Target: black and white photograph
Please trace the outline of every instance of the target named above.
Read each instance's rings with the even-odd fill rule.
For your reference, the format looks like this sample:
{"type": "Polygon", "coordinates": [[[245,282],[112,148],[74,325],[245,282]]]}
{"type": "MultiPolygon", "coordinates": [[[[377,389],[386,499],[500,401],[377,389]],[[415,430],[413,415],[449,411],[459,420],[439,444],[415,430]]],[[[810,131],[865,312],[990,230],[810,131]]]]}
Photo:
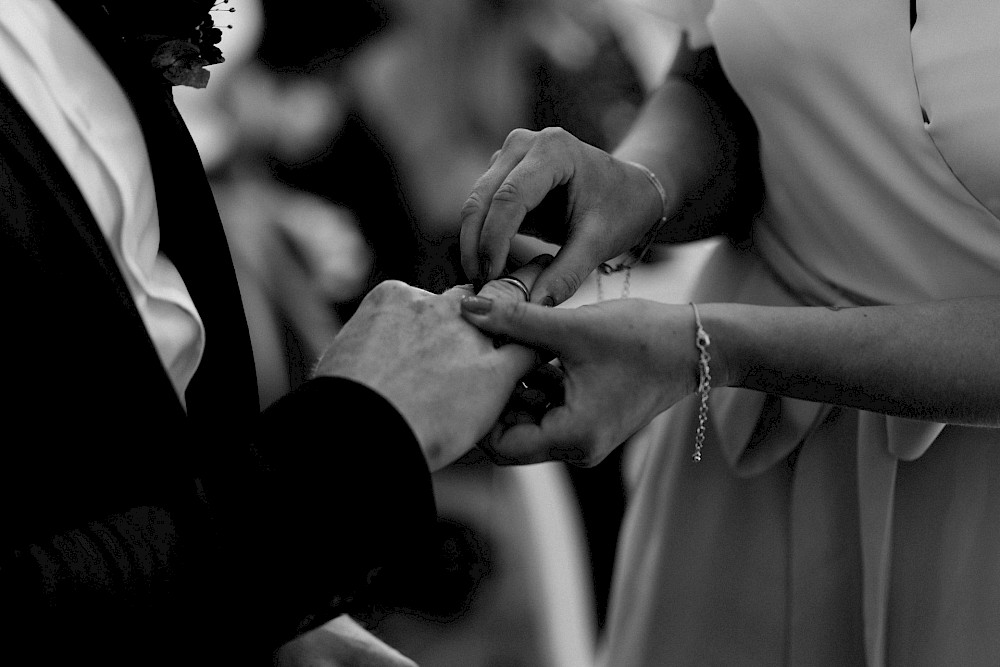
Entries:
{"type": "Polygon", "coordinates": [[[0,666],[283,667],[994,667],[1000,666],[1000,2],[992,0],[501,0],[0,0],[0,351],[4,378],[0,556],[0,666]]]}

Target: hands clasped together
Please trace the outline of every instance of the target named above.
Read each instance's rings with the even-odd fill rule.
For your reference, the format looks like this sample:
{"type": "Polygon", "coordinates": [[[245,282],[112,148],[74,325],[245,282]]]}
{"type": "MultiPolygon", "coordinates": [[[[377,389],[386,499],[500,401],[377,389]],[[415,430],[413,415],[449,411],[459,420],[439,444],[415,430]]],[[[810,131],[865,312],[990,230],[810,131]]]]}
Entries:
{"type": "MultiPolygon", "coordinates": [[[[338,336],[338,342],[323,358],[316,372],[350,377],[373,388],[394,404],[412,426],[433,471],[453,462],[477,442],[497,464],[523,464],[557,459],[592,466],[668,406],[696,389],[697,363],[692,315],[689,306],[668,306],[638,299],[610,301],[574,309],[546,307],[525,302],[524,292],[514,282],[501,279],[488,282],[476,295],[471,286],[458,286],[438,295],[397,282],[385,282],[372,291],[338,336]],[[373,350],[390,350],[396,354],[371,354],[373,350]]],[[[543,255],[511,273],[529,290],[552,258],[543,255]]]]}
{"type": "Polygon", "coordinates": [[[484,284],[478,293],[467,284],[436,295],[392,280],[375,288],[338,335],[338,343],[322,359],[316,372],[349,377],[372,387],[397,406],[417,435],[432,471],[454,461],[477,442],[495,462],[510,465],[562,459],[581,465],[594,465],[659,413],[697,388],[697,355],[694,324],[690,306],[669,306],[639,299],[619,300],[573,309],[548,307],[567,300],[596,266],[636,245],[663,211],[664,203],[641,168],[614,158],[558,129],[537,132],[513,131],[475,188],[463,210],[462,255],[467,274],[484,284]],[[522,231],[565,243],[556,257],[539,256],[503,277],[498,269],[511,264],[510,248],[516,234],[522,231]]]}

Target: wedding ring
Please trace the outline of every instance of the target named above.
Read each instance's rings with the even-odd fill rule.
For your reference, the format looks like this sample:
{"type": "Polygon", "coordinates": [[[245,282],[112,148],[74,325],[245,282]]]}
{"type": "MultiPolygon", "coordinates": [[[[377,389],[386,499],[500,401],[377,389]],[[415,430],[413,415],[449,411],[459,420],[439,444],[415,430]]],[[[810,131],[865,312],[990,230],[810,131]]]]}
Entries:
{"type": "Polygon", "coordinates": [[[511,284],[518,288],[523,294],[526,301],[530,301],[530,292],[526,285],[519,279],[513,276],[501,276],[496,280],[511,284]]]}

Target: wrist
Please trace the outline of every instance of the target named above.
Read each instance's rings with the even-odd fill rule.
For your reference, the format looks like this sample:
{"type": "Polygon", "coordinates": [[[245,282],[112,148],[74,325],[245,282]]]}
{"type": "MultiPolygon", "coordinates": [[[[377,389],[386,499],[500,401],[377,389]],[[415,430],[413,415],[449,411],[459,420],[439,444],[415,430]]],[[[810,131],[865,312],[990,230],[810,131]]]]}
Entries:
{"type": "Polygon", "coordinates": [[[628,253],[638,260],[642,259],[652,244],[657,240],[659,233],[665,225],[667,221],[669,205],[667,190],[658,177],[652,170],[643,164],[635,161],[623,160],[626,165],[640,172],[646,182],[645,188],[647,193],[651,192],[652,196],[648,195],[642,200],[647,203],[639,209],[643,211],[642,220],[649,221],[642,224],[643,234],[628,253]]]}
{"type": "Polygon", "coordinates": [[[706,303],[698,305],[703,328],[711,338],[711,364],[712,386],[717,387],[726,387],[741,386],[746,373],[740,363],[740,343],[747,334],[741,325],[741,314],[743,307],[738,304],[720,303],[706,303]]]}

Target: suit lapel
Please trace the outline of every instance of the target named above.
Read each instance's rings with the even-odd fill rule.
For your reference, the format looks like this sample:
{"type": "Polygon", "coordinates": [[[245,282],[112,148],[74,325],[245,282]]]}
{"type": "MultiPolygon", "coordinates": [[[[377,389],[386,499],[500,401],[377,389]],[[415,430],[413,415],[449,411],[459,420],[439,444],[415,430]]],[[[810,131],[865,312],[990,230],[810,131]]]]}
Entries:
{"type": "MultiPolygon", "coordinates": [[[[123,308],[134,313],[137,322],[141,325],[141,320],[131,295],[108,245],[82,194],[56,154],[29,116],[4,83],[0,80],[0,107],[5,111],[0,116],[0,140],[8,145],[6,149],[18,153],[31,166],[43,189],[57,202],[67,221],[75,230],[112,285],[123,308]]],[[[29,238],[35,230],[23,229],[19,231],[23,238],[29,238]]],[[[10,220],[8,224],[19,224],[18,220],[10,220]]]]}
{"type": "Polygon", "coordinates": [[[55,0],[92,43],[118,79],[133,106],[142,129],[152,167],[161,232],[161,249],[172,261],[182,276],[206,327],[206,347],[202,362],[187,391],[188,410],[191,417],[207,423],[246,424],[251,410],[256,414],[258,405],[255,374],[248,330],[229,249],[211,190],[198,151],[173,101],[171,88],[164,79],[159,81],[147,64],[136,62],[122,45],[114,26],[115,17],[108,14],[102,6],[79,0],[55,0]]]}
{"type": "MultiPolygon", "coordinates": [[[[85,318],[57,317],[61,327],[79,325],[84,322],[99,323],[110,328],[104,336],[123,356],[119,364],[128,364],[134,372],[142,368],[143,385],[135,381],[135,373],[130,374],[133,390],[162,397],[167,401],[156,412],[165,416],[183,417],[183,411],[131,295],[110,248],[78,187],[40,131],[4,83],[0,80],[0,191],[4,196],[2,221],[4,250],[20,254],[43,273],[12,273],[10,286],[30,308],[44,308],[46,304],[63,300],[76,301],[88,311],[85,318]]],[[[48,332],[37,313],[26,326],[42,328],[33,342],[40,342],[48,332]]],[[[85,346],[79,352],[85,356],[99,353],[85,346]]],[[[107,377],[116,376],[109,363],[107,377]]],[[[40,354],[52,354],[54,346],[40,354]]]]}

